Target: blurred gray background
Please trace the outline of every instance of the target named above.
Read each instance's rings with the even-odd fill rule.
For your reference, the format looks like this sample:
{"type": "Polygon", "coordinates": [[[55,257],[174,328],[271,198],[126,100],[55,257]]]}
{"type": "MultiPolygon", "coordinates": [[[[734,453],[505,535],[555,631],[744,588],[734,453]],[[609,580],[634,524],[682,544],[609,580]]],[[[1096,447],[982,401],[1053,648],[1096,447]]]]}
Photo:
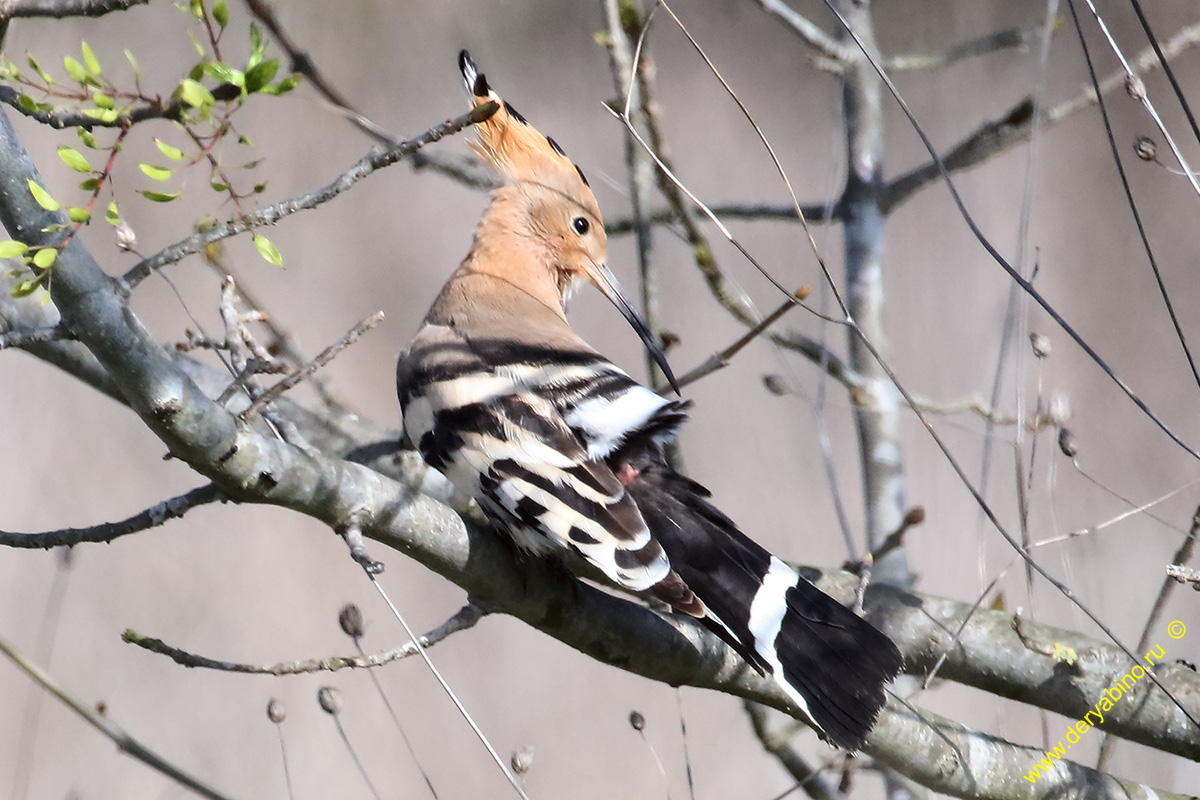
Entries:
{"type": "MultiPolygon", "coordinates": [[[[288,704],[284,736],[298,797],[369,795],[335,729],[314,700],[326,682],[345,692],[345,729],[384,797],[423,797],[426,789],[364,673],[274,678],[189,670],[120,642],[125,627],[216,658],[263,663],[352,652],[335,615],[350,600],[365,609],[368,649],[397,645],[404,637],[331,530],[282,509],[228,506],[206,506],[158,530],[75,551],[49,671],[79,698],[104,701],[112,718],[179,764],[236,797],[286,797],[276,734],[263,709],[271,696],[288,704]]],[[[621,125],[601,107],[614,94],[606,53],[593,39],[604,26],[599,2],[278,2],[279,19],[335,85],[381,126],[410,137],[464,110],[455,54],[467,46],[495,87],[584,167],[609,220],[627,214],[621,125]]],[[[687,796],[681,713],[698,797],[772,798],[792,782],[757,743],[736,698],[659,685],[594,662],[509,618],[493,617],[437,646],[431,654],[503,755],[530,744],[537,753],[526,783],[533,798],[663,798],[667,792],[646,746],[626,722],[631,708],[647,716],[645,735],[665,764],[671,797],[687,796]]],[[[355,409],[384,424],[398,424],[393,360],[466,250],[487,196],[401,163],[369,178],[345,196],[266,231],[285,256],[283,270],[265,264],[245,236],[226,243],[229,262],[310,355],[378,309],[387,320],[327,368],[328,380],[355,409]]],[[[1200,442],[1197,394],[1141,250],[1094,108],[1041,135],[1033,176],[1023,146],[955,179],[977,221],[1005,256],[1016,257],[1023,188],[1033,180],[1029,252],[1041,265],[1036,284],[1104,357],[1189,443],[1200,442]]],[[[820,377],[812,365],[759,340],[724,370],[686,391],[696,407],[681,442],[688,469],[745,530],[786,559],[833,566],[846,559],[812,416],[820,377]],[[774,397],[761,384],[764,373],[781,373],[797,393],[774,397]]],[[[201,483],[127,410],[23,353],[0,355],[0,528],[33,531],[116,520],[201,483]]],[[[990,390],[1009,284],[951,207],[945,187],[933,186],[890,217],[886,237],[890,360],[909,390],[946,402],[990,390]]],[[[804,45],[750,0],[680,1],[673,5],[769,136],[803,202],[819,202],[839,192],[844,173],[836,79],[812,68],[804,45]]],[[[1038,395],[1068,399],[1083,470],[1138,505],[1198,479],[1200,466],[1161,434],[1044,315],[1031,310],[1029,328],[1049,335],[1054,352],[1039,368],[1024,354],[1020,379],[1030,411],[1038,395]]],[[[661,14],[650,37],[665,130],[680,177],[706,202],[787,201],[786,192],[751,128],[669,19],[661,14]]],[[[1145,514],[1036,553],[1127,642],[1133,643],[1200,497],[1196,484],[1145,514]]],[[[926,508],[928,521],[908,538],[920,590],[971,601],[1013,558],[913,416],[905,418],[907,499],[926,508]]],[[[370,142],[304,86],[284,98],[253,98],[234,120],[257,148],[227,147],[229,163],[266,158],[244,185],[267,178],[266,203],[326,184],[370,148],[370,142]]],[[[117,82],[132,81],[122,48],[138,56],[147,91],[167,94],[195,60],[185,16],[168,2],[92,21],[14,22],[5,49],[16,60],[29,50],[56,74],[84,37],[117,82]]],[[[43,702],[29,798],[177,798],[186,792],[125,756],[56,703],[43,702]]],[[[1039,78],[1036,51],[1004,51],[939,71],[902,73],[896,83],[935,143],[947,147],[1032,92],[1039,78]]],[[[504,796],[508,788],[422,664],[413,658],[378,673],[442,798],[504,796]]],[[[1183,178],[1130,158],[1131,178],[1184,330],[1200,342],[1200,202],[1183,178]]],[[[1039,25],[1045,3],[882,0],[875,3],[880,48],[892,54],[938,50],[1001,28],[1039,25]]],[[[131,193],[152,186],[137,161],[159,162],[152,137],[184,147],[185,135],[167,122],[136,127],[113,179],[144,254],[184,237],[201,214],[228,215],[201,168],[169,185],[186,193],[173,205],[145,203],[131,193]]],[[[711,299],[683,241],[663,227],[654,236],[663,289],[662,324],[682,339],[670,358],[681,373],[740,336],[743,328],[711,299]]],[[[1029,483],[1034,540],[1104,523],[1130,508],[1076,470],[1043,433],[1029,483]]],[[[30,655],[38,652],[57,555],[0,549],[0,631],[30,655]]],[[[1037,711],[947,684],[921,693],[919,704],[1022,744],[1042,740],[1037,711]]],[[[415,628],[433,628],[461,606],[464,592],[401,556],[373,547],[388,566],[382,581],[415,628]]],[[[741,221],[729,227],[784,284],[820,286],[820,273],[797,225],[741,221]]],[[[583,336],[638,376],[644,368],[638,341],[602,297],[584,291],[571,313],[583,336]]],[[[840,493],[857,536],[863,515],[849,400],[835,383],[825,405],[840,493]]],[[[0,661],[0,797],[9,794],[31,682],[0,661]]],[[[1166,789],[1196,791],[1200,767],[1123,742],[1110,769],[1166,789]]],[[[133,308],[163,342],[179,341],[193,325],[167,282],[153,277],[138,289],[133,308]]],[[[219,277],[195,256],[166,271],[200,322],[216,335],[219,277]]],[[[1045,80],[1049,104],[1077,95],[1088,79],[1070,23],[1055,37],[1045,80]]],[[[70,198],[78,180],[54,155],[76,136],[16,120],[53,193],[70,198]]],[[[990,498],[1007,525],[1017,522],[1011,426],[995,430],[990,498]]],[[[886,102],[886,174],[894,175],[926,160],[919,141],[891,101],[886,102]]],[[[979,473],[984,424],[964,414],[937,420],[939,429],[973,477],[979,473]]],[[[1198,595],[1179,591],[1164,616],[1192,626],[1183,640],[1152,635],[1172,656],[1200,660],[1198,595]]],[[[770,285],[712,231],[717,259],[765,311],[779,302],[770,285]]],[[[1154,133],[1139,106],[1119,91],[1110,97],[1117,139],[1129,157],[1134,135],[1154,133]]],[[[1042,583],[1032,602],[1037,618],[1096,634],[1085,618],[1042,583]]],[[[1188,155],[1200,155],[1165,81],[1156,73],[1146,85],[1188,155]]],[[[1200,19],[1194,0],[1147,3],[1160,38],[1200,19]]],[[[1146,45],[1125,3],[1099,5],[1128,53],[1146,45]]],[[[117,250],[105,224],[82,235],[112,275],[136,260],[117,250]]],[[[637,283],[632,238],[610,239],[610,265],[632,293],[637,283]]],[[[237,1],[223,48],[230,63],[245,58],[249,16],[237,1]]],[[[796,310],[786,322],[844,351],[844,333],[796,310]]],[[[1200,102],[1200,51],[1175,62],[1184,89],[1200,102]]],[[[1000,581],[1009,607],[1031,609],[1019,565],[1000,581]]],[[[840,276],[840,232],[814,229],[834,274],[840,276]]],[[[794,3],[831,32],[837,25],[819,2],[794,3]]],[[[1106,75],[1116,62],[1093,34],[1094,54],[1106,75]]],[[[1093,764],[1100,735],[1088,734],[1078,759],[1093,764]]],[[[816,761],[834,755],[809,733],[805,749],[816,761]]],[[[462,135],[434,146],[446,154],[467,152],[462,135]]],[[[1071,721],[1049,715],[1051,743],[1071,721]]],[[[1002,410],[1015,407],[1011,363],[1002,410]]],[[[877,796],[876,778],[861,776],[865,797],[877,796]]]]}

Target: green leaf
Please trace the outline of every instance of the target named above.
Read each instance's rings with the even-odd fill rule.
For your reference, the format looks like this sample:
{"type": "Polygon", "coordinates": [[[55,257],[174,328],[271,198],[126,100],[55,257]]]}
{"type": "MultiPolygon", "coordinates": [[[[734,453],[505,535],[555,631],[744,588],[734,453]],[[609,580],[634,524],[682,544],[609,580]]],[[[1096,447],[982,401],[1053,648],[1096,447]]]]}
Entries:
{"type": "Polygon", "coordinates": [[[28,250],[28,246],[22,242],[14,240],[7,240],[5,241],[0,241],[0,258],[13,258],[21,256],[28,250]]]}
{"type": "Polygon", "coordinates": [[[253,160],[242,165],[242,169],[251,170],[257,167],[261,163],[263,159],[259,159],[253,160]]]}
{"type": "Polygon", "coordinates": [[[87,209],[80,207],[68,207],[68,216],[72,222],[85,224],[91,221],[91,214],[87,209]]]}
{"type": "Polygon", "coordinates": [[[230,188],[229,185],[222,182],[214,178],[215,179],[210,180],[210,185],[212,189],[218,192],[225,192],[230,188]]]}
{"type": "Polygon", "coordinates": [[[29,94],[20,94],[17,99],[18,106],[24,111],[31,114],[38,112],[38,104],[29,94]]]}
{"type": "Polygon", "coordinates": [[[154,141],[160,152],[168,158],[177,161],[181,160],[185,157],[181,150],[170,145],[160,139],[155,138],[154,141]]]}
{"type": "Polygon", "coordinates": [[[58,157],[69,167],[77,172],[88,173],[92,171],[92,168],[86,157],[73,148],[65,145],[60,145],[57,149],[58,157]]]}
{"type": "Polygon", "coordinates": [[[115,201],[109,203],[106,211],[105,218],[107,222],[115,226],[120,224],[122,220],[120,216],[118,207],[115,201]]]}
{"type": "Polygon", "coordinates": [[[58,252],[56,248],[48,247],[39,250],[35,253],[32,259],[33,266],[43,269],[47,269],[53,265],[57,257],[58,252]]]}
{"type": "Polygon", "coordinates": [[[292,90],[300,83],[301,77],[297,72],[283,79],[273,86],[268,86],[263,88],[259,93],[275,96],[284,94],[292,90]]]}
{"type": "Polygon", "coordinates": [[[85,116],[105,122],[111,122],[117,119],[119,113],[117,110],[109,108],[92,108],[88,109],[84,109],[80,112],[85,116]]]}
{"type": "Polygon", "coordinates": [[[90,177],[80,183],[79,188],[84,191],[93,192],[99,187],[99,177],[90,177]]]}
{"type": "Polygon", "coordinates": [[[135,76],[135,81],[140,83],[141,75],[140,65],[135,57],[129,49],[125,49],[124,54],[132,68],[135,76]]]}
{"type": "Polygon", "coordinates": [[[172,201],[182,195],[182,191],[170,193],[166,193],[148,190],[140,192],[141,194],[151,201],[163,203],[172,201]]]}
{"type": "Polygon", "coordinates": [[[204,19],[204,10],[202,0],[189,0],[189,13],[197,19],[204,19]]]}
{"type": "Polygon", "coordinates": [[[282,266],[282,257],[277,247],[264,236],[256,234],[253,238],[255,246],[262,257],[269,263],[275,266],[282,266]]]}
{"type": "Polygon", "coordinates": [[[64,66],[69,77],[73,80],[81,84],[87,84],[89,77],[86,70],[77,60],[67,55],[64,59],[64,66]]]}
{"type": "Polygon", "coordinates": [[[216,61],[209,61],[204,66],[205,72],[211,76],[219,83],[227,83],[244,88],[245,82],[245,78],[244,73],[227,65],[222,62],[216,61]]]}
{"type": "Polygon", "coordinates": [[[188,35],[196,51],[200,58],[205,58],[207,54],[205,48],[192,32],[188,30],[188,35]]]}
{"type": "Polygon", "coordinates": [[[144,163],[140,163],[139,167],[143,173],[154,180],[163,181],[170,179],[172,175],[172,171],[168,168],[144,163]]]}
{"type": "Polygon", "coordinates": [[[78,137],[83,144],[87,147],[95,149],[99,146],[92,132],[82,127],[76,129],[78,137]]]}
{"type": "Polygon", "coordinates": [[[115,108],[115,103],[113,99],[107,95],[98,92],[93,95],[93,102],[97,108],[110,110],[115,108]]]}
{"type": "Polygon", "coordinates": [[[40,206],[49,211],[58,211],[62,206],[44,189],[38,184],[31,179],[27,179],[28,186],[33,197],[40,206]]]}
{"type": "Polygon", "coordinates": [[[212,9],[212,14],[214,19],[223,30],[227,26],[229,19],[229,11],[227,3],[223,0],[218,0],[214,5],[212,9]]]}
{"type": "Polygon", "coordinates": [[[247,70],[252,69],[261,62],[264,54],[266,45],[262,35],[262,31],[257,24],[252,22],[250,28],[251,53],[247,65],[247,70]]]}
{"type": "Polygon", "coordinates": [[[19,71],[13,61],[7,55],[0,55],[0,79],[9,80],[15,79],[19,75],[19,71]]]}
{"type": "Polygon", "coordinates": [[[256,184],[253,188],[253,193],[260,194],[265,191],[266,187],[266,183],[256,184]]]}
{"type": "Polygon", "coordinates": [[[66,229],[70,226],[65,223],[52,223],[40,229],[42,233],[56,233],[66,229]]]}
{"type": "Polygon", "coordinates": [[[24,281],[11,290],[11,296],[15,298],[21,298],[26,297],[34,293],[40,287],[40,277],[24,281]]]}
{"type": "Polygon", "coordinates": [[[188,78],[181,81],[179,89],[181,98],[190,105],[197,108],[206,108],[214,104],[215,100],[210,91],[194,79],[188,78]]]}
{"type": "Polygon", "coordinates": [[[280,63],[279,59],[268,59],[247,70],[245,77],[245,88],[248,93],[254,93],[259,91],[273,79],[278,70],[280,63]]]}
{"type": "Polygon", "coordinates": [[[50,85],[54,83],[53,79],[49,74],[45,72],[32,54],[27,54],[27,60],[29,64],[35,71],[45,84],[50,85]]]}
{"type": "Polygon", "coordinates": [[[100,76],[102,70],[99,62],[93,51],[86,41],[81,41],[81,50],[84,61],[87,66],[89,72],[96,76],[100,76]]]}

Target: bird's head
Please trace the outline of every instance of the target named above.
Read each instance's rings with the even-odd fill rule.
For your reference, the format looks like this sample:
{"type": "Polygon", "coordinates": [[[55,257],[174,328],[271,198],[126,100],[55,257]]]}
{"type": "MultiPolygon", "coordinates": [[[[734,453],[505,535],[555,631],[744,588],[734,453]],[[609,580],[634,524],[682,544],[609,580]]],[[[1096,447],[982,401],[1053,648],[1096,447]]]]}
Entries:
{"type": "Polygon", "coordinates": [[[490,87],[465,49],[459,55],[459,66],[473,107],[494,101],[500,108],[488,119],[475,125],[478,139],[471,147],[482,160],[495,167],[505,179],[505,185],[495,193],[489,215],[496,226],[505,226],[509,235],[527,240],[542,257],[494,267],[505,270],[508,280],[535,282],[546,277],[536,271],[548,272],[557,292],[560,308],[579,285],[589,282],[601,291],[630,323],[674,387],[676,382],[660,346],[647,326],[624,297],[607,263],[606,236],[599,206],[583,172],[552,138],[544,136],[490,87]]]}

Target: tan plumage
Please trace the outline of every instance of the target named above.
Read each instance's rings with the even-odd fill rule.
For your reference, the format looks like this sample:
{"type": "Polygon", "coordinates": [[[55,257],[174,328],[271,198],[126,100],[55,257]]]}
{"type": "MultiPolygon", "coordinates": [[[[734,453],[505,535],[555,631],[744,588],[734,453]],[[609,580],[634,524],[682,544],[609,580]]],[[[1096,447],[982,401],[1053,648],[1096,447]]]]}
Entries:
{"type": "Polygon", "coordinates": [[[601,290],[634,327],[673,384],[674,380],[660,347],[624,298],[606,263],[606,242],[600,210],[583,174],[556,144],[530,125],[492,90],[464,50],[459,65],[473,105],[495,100],[501,108],[477,128],[476,153],[504,176],[476,230],[469,253],[444,286],[396,367],[405,434],[430,465],[446,475],[461,498],[474,498],[492,521],[525,549],[538,554],[574,550],[619,587],[650,594],[699,619],[731,645],[754,668],[771,675],[824,736],[851,750],[860,747],[884,700],[883,686],[899,669],[900,655],[888,638],[823,593],[745,535],[708,500],[708,490],[671,470],[662,452],[686,418],[687,403],[668,400],[643,387],[585,343],[566,322],[565,301],[573,289],[587,281],[601,290]]]}

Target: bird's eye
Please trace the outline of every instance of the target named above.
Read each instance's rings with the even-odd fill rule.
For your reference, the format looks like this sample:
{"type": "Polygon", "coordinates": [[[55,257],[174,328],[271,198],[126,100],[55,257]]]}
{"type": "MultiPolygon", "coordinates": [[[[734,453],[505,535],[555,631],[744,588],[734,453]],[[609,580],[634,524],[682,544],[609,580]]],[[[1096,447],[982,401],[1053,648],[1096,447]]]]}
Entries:
{"type": "Polygon", "coordinates": [[[576,232],[581,235],[586,235],[590,229],[590,225],[589,220],[583,217],[575,217],[572,224],[576,232]]]}

